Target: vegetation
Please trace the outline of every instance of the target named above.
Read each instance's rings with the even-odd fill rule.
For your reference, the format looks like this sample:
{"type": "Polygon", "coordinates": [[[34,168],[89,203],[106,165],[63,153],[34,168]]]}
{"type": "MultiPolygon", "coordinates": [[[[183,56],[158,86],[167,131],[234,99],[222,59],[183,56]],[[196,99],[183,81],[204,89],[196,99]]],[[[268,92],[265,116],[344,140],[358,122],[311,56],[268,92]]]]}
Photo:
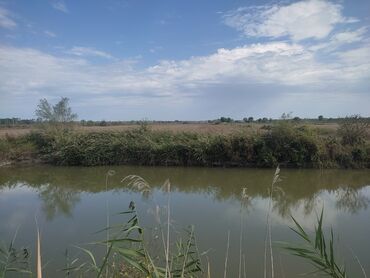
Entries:
{"type": "Polygon", "coordinates": [[[77,118],[77,114],[73,113],[71,108],[69,105],[69,99],[65,97],[62,97],[60,101],[56,104],[53,106],[45,99],[41,99],[39,103],[35,112],[36,115],[41,121],[45,121],[51,123],[65,123],[73,121],[77,118]]]}
{"type": "Polygon", "coordinates": [[[123,132],[95,132],[85,133],[68,129],[52,129],[40,130],[24,136],[15,138],[9,136],[0,140],[0,160],[21,160],[25,157],[33,157],[52,164],[61,165],[81,165],[85,166],[100,165],[118,165],[123,164],[146,165],[207,166],[240,167],[276,167],[279,163],[282,167],[331,168],[341,167],[346,168],[370,168],[370,145],[367,139],[367,125],[363,124],[363,119],[356,116],[345,121],[341,125],[336,136],[320,136],[316,130],[311,128],[300,125],[291,120],[283,120],[267,127],[264,131],[253,134],[237,133],[225,135],[205,134],[187,132],[177,133],[162,131],[152,131],[146,123],[142,123],[139,128],[134,129],[123,132]]]}
{"type": "Polygon", "coordinates": [[[305,245],[301,246],[287,245],[283,247],[294,255],[302,258],[308,261],[316,268],[318,272],[325,274],[330,277],[337,278],[344,278],[348,277],[346,273],[345,267],[338,264],[335,258],[334,238],[333,229],[330,230],[330,234],[329,245],[327,245],[327,241],[323,229],[323,209],[317,221],[318,223],[315,229],[315,238],[311,239],[310,237],[298,222],[292,217],[293,220],[297,228],[290,228],[304,241],[305,245]]]}
{"type": "MultiPolygon", "coordinates": [[[[340,120],[340,125],[336,134],[319,134],[318,130],[303,124],[299,117],[292,118],[292,113],[284,113],[279,121],[260,117],[256,122],[267,123],[254,132],[241,131],[228,134],[222,134],[187,132],[152,131],[147,121],[139,122],[139,127],[121,132],[92,132],[88,133],[71,129],[71,124],[78,116],[72,112],[68,98],[62,98],[57,104],[52,105],[45,99],[41,100],[35,112],[39,122],[44,123],[43,128],[26,135],[17,137],[6,136],[0,140],[0,161],[17,161],[39,159],[45,162],[60,165],[81,165],[85,166],[100,165],[118,165],[122,164],[153,165],[247,167],[275,167],[279,164],[283,167],[366,168],[370,167],[370,141],[368,136],[369,120],[356,115],[340,120]]],[[[230,125],[236,121],[227,117],[222,117],[214,124],[230,125]]],[[[253,122],[253,117],[243,119],[248,123],[253,122]]],[[[98,124],[104,126],[112,123],[103,121],[98,124]]],[[[318,122],[324,121],[319,116],[318,122]]]]}
{"type": "Polygon", "coordinates": [[[17,231],[8,246],[4,245],[0,245],[0,278],[6,277],[8,273],[16,273],[31,274],[29,267],[29,252],[27,248],[22,248],[16,249],[14,244],[16,239],[17,231]]]}

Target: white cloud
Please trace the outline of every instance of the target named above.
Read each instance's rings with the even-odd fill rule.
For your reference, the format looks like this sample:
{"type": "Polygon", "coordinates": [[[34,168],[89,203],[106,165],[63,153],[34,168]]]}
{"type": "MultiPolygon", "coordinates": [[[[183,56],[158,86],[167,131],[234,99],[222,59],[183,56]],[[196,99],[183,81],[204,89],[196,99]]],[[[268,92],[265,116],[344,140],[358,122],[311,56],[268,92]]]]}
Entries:
{"type": "Polygon", "coordinates": [[[337,24],[342,23],[354,22],[355,19],[346,18],[341,14],[342,6],[339,4],[335,4],[331,2],[322,0],[310,0],[293,3],[288,5],[270,5],[241,8],[227,12],[224,16],[224,23],[236,29],[248,36],[266,37],[277,38],[287,36],[293,40],[298,41],[310,38],[319,39],[326,38],[331,32],[337,24]]]}
{"type": "Polygon", "coordinates": [[[113,59],[113,56],[106,52],[94,49],[95,48],[85,47],[76,46],[66,51],[66,53],[78,56],[95,56],[108,59],[113,59]]]}
{"type": "Polygon", "coordinates": [[[17,26],[16,22],[12,19],[10,14],[9,11],[2,7],[0,7],[0,27],[2,28],[9,29],[13,29],[17,26]]]}
{"type": "Polygon", "coordinates": [[[365,65],[367,66],[367,70],[369,69],[370,61],[370,43],[368,44],[358,48],[352,49],[346,51],[338,52],[336,54],[340,59],[341,61],[347,65],[355,66],[359,66],[363,67],[365,65]]]}
{"type": "MultiPolygon", "coordinates": [[[[22,113],[23,117],[32,117],[32,108],[28,104],[45,97],[52,100],[64,96],[72,98],[74,104],[80,107],[86,105],[84,112],[90,109],[92,114],[84,117],[105,117],[103,111],[117,118],[125,112],[130,117],[135,114],[139,118],[155,110],[155,115],[163,114],[163,106],[172,111],[173,117],[178,117],[176,113],[184,113],[186,119],[190,103],[194,104],[203,99],[220,103],[234,99],[259,102],[258,98],[265,99],[255,111],[269,111],[278,115],[294,107],[304,107],[300,111],[312,116],[312,113],[322,113],[322,100],[328,95],[329,103],[340,103],[330,108],[334,116],[359,110],[358,100],[362,99],[362,113],[367,113],[367,109],[361,93],[369,87],[370,73],[370,45],[365,44],[353,49],[334,52],[332,61],[320,62],[314,52],[297,43],[275,42],[273,43],[255,44],[229,49],[221,48],[212,55],[193,57],[185,60],[175,61],[164,60],[156,65],[141,69],[136,66],[135,61],[119,61],[114,59],[102,64],[93,63],[81,56],[51,55],[35,49],[6,46],[0,46],[0,110],[3,116],[22,113]],[[302,100],[311,103],[310,111],[306,111],[302,100]],[[277,105],[285,95],[284,107],[277,105]],[[147,107],[143,110],[135,110],[135,107],[147,107]],[[118,111],[108,107],[122,107],[118,111]],[[344,101],[338,101],[339,93],[344,101]],[[99,116],[94,112],[97,108],[100,112],[99,116]],[[268,106],[269,100],[273,106],[268,106]]],[[[245,107],[239,101],[232,104],[240,107],[244,111],[245,107]]],[[[166,120],[171,112],[161,116],[166,120]]],[[[223,108],[216,105],[218,110],[223,108]]]]}
{"type": "Polygon", "coordinates": [[[332,51],[336,49],[341,46],[350,44],[358,42],[362,42],[366,40],[365,37],[368,28],[364,27],[362,27],[355,30],[348,30],[339,32],[332,35],[326,42],[318,44],[316,44],[310,47],[310,50],[316,51],[318,50],[322,50],[328,52],[332,51]]]}
{"type": "Polygon", "coordinates": [[[52,2],[52,4],[51,4],[53,8],[59,11],[66,13],[70,12],[69,11],[64,1],[60,0],[52,2]]]}
{"type": "Polygon", "coordinates": [[[52,38],[56,37],[56,34],[53,32],[46,30],[44,32],[45,35],[52,38]]]}
{"type": "MultiPolygon", "coordinates": [[[[305,49],[302,45],[283,42],[269,43],[248,45],[231,49],[220,49],[212,55],[196,57],[179,61],[163,61],[156,65],[142,70],[135,69],[130,61],[112,62],[104,65],[91,63],[79,57],[75,58],[64,58],[44,53],[35,49],[0,46],[0,97],[12,95],[27,95],[31,93],[48,94],[69,94],[78,93],[85,96],[103,94],[107,97],[117,95],[136,98],[157,97],[180,97],[189,94],[201,94],[209,89],[206,88],[213,85],[258,84],[266,84],[290,86],[328,86],[342,84],[353,84],[370,81],[370,48],[370,44],[354,49],[335,53],[337,58],[332,62],[325,63],[317,61],[313,52],[305,49]]],[[[92,53],[80,53],[76,51],[77,55],[84,56],[92,53]]]]}

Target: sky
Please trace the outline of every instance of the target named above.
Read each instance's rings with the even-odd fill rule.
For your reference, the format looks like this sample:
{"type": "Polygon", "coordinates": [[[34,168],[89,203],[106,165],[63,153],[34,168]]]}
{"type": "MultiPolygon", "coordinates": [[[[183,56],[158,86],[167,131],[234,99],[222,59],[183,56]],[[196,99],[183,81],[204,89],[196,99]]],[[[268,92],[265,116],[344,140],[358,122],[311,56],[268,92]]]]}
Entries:
{"type": "Polygon", "coordinates": [[[357,114],[370,117],[370,0],[339,1],[313,0],[300,1],[180,0],[0,0],[0,117],[35,118],[34,111],[40,99],[45,98],[52,103],[58,102],[61,97],[69,97],[72,110],[79,115],[79,119],[94,120],[201,120],[214,119],[223,116],[238,119],[246,117],[267,117],[278,118],[284,113],[292,112],[293,116],[314,118],[318,116],[333,117],[357,114]]]}

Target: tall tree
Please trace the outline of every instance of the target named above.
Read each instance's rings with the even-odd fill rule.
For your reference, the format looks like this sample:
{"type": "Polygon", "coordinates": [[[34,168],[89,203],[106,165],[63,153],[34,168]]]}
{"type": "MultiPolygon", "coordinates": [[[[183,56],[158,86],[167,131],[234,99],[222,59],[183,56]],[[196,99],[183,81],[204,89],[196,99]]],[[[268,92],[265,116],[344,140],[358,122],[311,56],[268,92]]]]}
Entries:
{"type": "Polygon", "coordinates": [[[77,114],[73,113],[71,108],[69,105],[69,99],[65,97],[62,97],[60,101],[54,105],[53,106],[46,100],[48,99],[40,99],[40,101],[35,112],[36,116],[43,121],[52,122],[56,122],[63,123],[70,122],[77,119],[77,114]]]}

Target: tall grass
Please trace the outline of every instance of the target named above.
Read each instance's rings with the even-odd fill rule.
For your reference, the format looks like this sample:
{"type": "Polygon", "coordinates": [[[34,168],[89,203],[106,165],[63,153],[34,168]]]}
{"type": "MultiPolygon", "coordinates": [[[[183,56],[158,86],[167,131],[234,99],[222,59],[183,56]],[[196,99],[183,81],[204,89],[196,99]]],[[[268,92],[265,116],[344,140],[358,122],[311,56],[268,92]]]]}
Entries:
{"type": "Polygon", "coordinates": [[[345,269],[344,265],[340,265],[336,260],[335,256],[334,239],[333,229],[330,230],[329,245],[324,233],[323,228],[323,214],[324,210],[322,210],[320,216],[317,221],[317,225],[315,228],[315,237],[311,238],[303,228],[293,216],[292,218],[296,227],[290,229],[293,231],[304,241],[304,245],[297,246],[289,244],[283,247],[294,255],[302,258],[311,263],[317,270],[317,272],[327,275],[334,278],[344,278],[348,277],[345,269]]]}
{"type": "Polygon", "coordinates": [[[15,241],[17,236],[18,228],[8,246],[1,244],[0,247],[0,278],[5,278],[8,273],[31,274],[29,267],[29,253],[28,249],[24,248],[16,249],[15,246],[15,241]]]}
{"type": "Polygon", "coordinates": [[[266,229],[264,245],[264,278],[268,277],[267,276],[268,267],[267,263],[268,263],[267,254],[269,251],[270,268],[271,278],[274,278],[274,262],[273,251],[272,242],[271,221],[272,205],[273,199],[273,195],[276,191],[279,188],[275,186],[280,180],[280,170],[279,166],[278,166],[275,171],[271,185],[268,191],[269,198],[268,199],[268,205],[266,217],[266,229]]]}
{"type": "Polygon", "coordinates": [[[224,270],[224,278],[228,277],[227,276],[228,262],[229,256],[230,240],[230,231],[228,231],[227,236],[227,242],[226,253],[225,257],[224,270]]]}
{"type": "MultiPolygon", "coordinates": [[[[77,247],[89,256],[90,263],[78,263],[79,260],[75,259],[62,270],[68,273],[75,271],[79,273],[83,272],[87,272],[98,277],[114,277],[113,267],[110,261],[114,261],[112,253],[118,255],[122,263],[132,268],[132,274],[142,275],[146,277],[184,277],[192,277],[198,272],[202,271],[200,258],[195,237],[194,227],[190,227],[186,232],[186,236],[177,240],[176,245],[176,249],[171,252],[170,231],[170,182],[166,181],[164,186],[168,195],[167,206],[167,238],[165,242],[163,257],[157,258],[161,254],[151,255],[144,234],[145,229],[141,226],[134,201],[130,203],[129,210],[119,213],[121,216],[130,216],[126,223],[116,226],[105,227],[101,232],[109,230],[111,235],[109,239],[94,244],[108,246],[108,250],[100,263],[92,251],[85,248],[77,247]],[[164,265],[160,266],[163,259],[164,265]],[[105,276],[101,275],[105,272],[105,276]]],[[[140,177],[132,175],[123,179],[130,187],[144,193],[151,189],[147,182],[140,177]]]]}
{"type": "Polygon", "coordinates": [[[242,274],[242,261],[244,265],[244,273],[246,272],[245,267],[246,262],[245,261],[245,254],[243,254],[243,250],[242,245],[243,247],[244,223],[244,209],[248,201],[249,197],[247,193],[247,188],[246,187],[242,188],[241,196],[240,209],[240,227],[239,246],[239,267],[238,278],[241,278],[242,274]]]}
{"type": "Polygon", "coordinates": [[[37,153],[37,157],[49,163],[60,165],[81,165],[85,166],[100,165],[116,165],[125,164],[148,165],[201,166],[276,167],[278,164],[283,167],[348,167],[359,168],[370,167],[370,147],[369,142],[359,145],[344,145],[339,137],[321,137],[313,130],[284,123],[280,123],[270,129],[266,133],[256,134],[237,133],[224,135],[204,134],[186,132],[180,133],[174,133],[162,131],[153,131],[143,128],[121,132],[96,132],[86,133],[70,130],[63,130],[56,132],[40,132],[31,134],[21,138],[14,139],[17,143],[4,139],[0,139],[0,156],[15,158],[15,153],[20,154],[28,151],[26,145],[33,146],[33,153],[37,153]],[[13,148],[7,148],[10,143],[13,148]],[[26,146],[23,151],[21,146],[26,146]]]}
{"type": "Polygon", "coordinates": [[[42,267],[41,250],[41,244],[39,228],[37,228],[37,242],[36,255],[37,267],[36,265],[37,278],[42,278],[42,267]]]}

